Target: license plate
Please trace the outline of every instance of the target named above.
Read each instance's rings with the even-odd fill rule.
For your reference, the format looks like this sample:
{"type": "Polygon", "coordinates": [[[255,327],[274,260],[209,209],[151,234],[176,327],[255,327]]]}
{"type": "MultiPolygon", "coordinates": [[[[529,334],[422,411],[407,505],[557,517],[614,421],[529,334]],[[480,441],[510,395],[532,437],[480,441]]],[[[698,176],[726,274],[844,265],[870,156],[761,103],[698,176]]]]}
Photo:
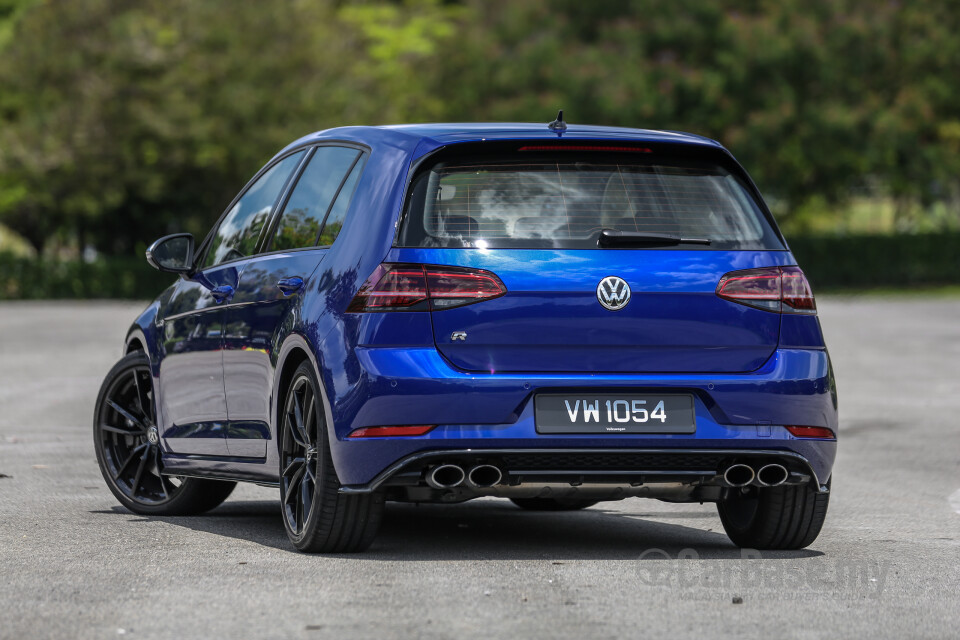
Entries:
{"type": "Polygon", "coordinates": [[[692,395],[628,394],[577,394],[566,393],[562,394],[538,394],[534,397],[536,430],[540,433],[678,433],[687,434],[695,432],[694,404],[692,395]]]}

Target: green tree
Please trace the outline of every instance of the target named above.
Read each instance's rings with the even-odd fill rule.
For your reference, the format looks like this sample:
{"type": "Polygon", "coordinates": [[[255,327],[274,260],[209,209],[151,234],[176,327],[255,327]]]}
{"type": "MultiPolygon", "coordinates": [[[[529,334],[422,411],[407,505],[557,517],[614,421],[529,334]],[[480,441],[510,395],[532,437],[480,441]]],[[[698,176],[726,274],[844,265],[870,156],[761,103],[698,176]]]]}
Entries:
{"type": "Polygon", "coordinates": [[[202,235],[243,184],[274,153],[295,137],[332,126],[396,122],[492,120],[548,121],[563,106],[570,122],[685,130],[719,139],[739,157],[783,217],[799,216],[812,202],[839,203],[863,183],[879,184],[897,203],[906,227],[910,213],[938,202],[960,203],[960,92],[954,80],[960,61],[960,3],[931,0],[894,3],[871,0],[695,0],[597,2],[571,0],[396,0],[242,3],[225,0],[0,0],[0,222],[23,234],[39,252],[54,238],[113,254],[129,254],[154,237],[179,229],[202,235]]]}
{"type": "Polygon", "coordinates": [[[868,178],[880,182],[896,197],[928,203],[957,183],[960,134],[960,93],[951,79],[960,67],[960,4],[938,0],[920,0],[909,3],[882,3],[866,0],[787,0],[584,3],[573,0],[534,0],[520,4],[504,0],[470,1],[470,18],[440,55],[443,61],[436,90],[457,86],[448,96],[449,111],[486,120],[549,119],[561,105],[572,122],[686,130],[716,138],[733,150],[786,217],[813,198],[837,203],[868,178]]]}
{"type": "Polygon", "coordinates": [[[27,237],[39,252],[57,230],[108,253],[128,253],[146,240],[178,228],[201,234],[255,170],[294,137],[332,126],[417,118],[432,102],[406,99],[405,95],[428,95],[417,67],[451,31],[441,4],[422,0],[341,8],[334,2],[233,3],[222,0],[146,0],[134,4],[120,0],[49,0],[24,11],[0,66],[0,221],[27,237]],[[379,19],[389,21],[389,33],[374,28],[379,19]]]}

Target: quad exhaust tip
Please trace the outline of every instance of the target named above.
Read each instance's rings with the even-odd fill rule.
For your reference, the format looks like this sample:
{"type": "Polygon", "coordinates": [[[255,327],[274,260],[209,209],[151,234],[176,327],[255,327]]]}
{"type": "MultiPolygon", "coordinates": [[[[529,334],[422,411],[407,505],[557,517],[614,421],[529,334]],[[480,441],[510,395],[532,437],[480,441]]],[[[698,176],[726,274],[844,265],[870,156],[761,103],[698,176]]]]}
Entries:
{"type": "Polygon", "coordinates": [[[427,482],[430,487],[437,489],[447,489],[457,487],[465,481],[466,474],[463,468],[458,465],[452,464],[441,464],[431,470],[427,475],[427,482]]]}
{"type": "Polygon", "coordinates": [[[774,464],[768,464],[762,467],[757,471],[756,478],[759,485],[765,487],[775,487],[781,485],[786,482],[789,476],[788,470],[782,465],[773,463],[774,464]]]}
{"type": "Polygon", "coordinates": [[[500,483],[503,476],[501,471],[497,466],[486,464],[482,464],[473,467],[469,472],[467,476],[467,484],[472,487],[477,488],[487,488],[492,487],[500,483]]]}
{"type": "MultiPolygon", "coordinates": [[[[467,472],[458,464],[441,464],[431,469],[427,474],[426,480],[428,485],[435,489],[450,489],[465,484],[473,488],[490,488],[500,483],[503,478],[502,471],[496,466],[488,464],[475,465],[467,472]]],[[[723,474],[723,478],[729,486],[737,488],[745,487],[753,483],[763,487],[775,487],[784,484],[789,478],[789,472],[783,465],[775,463],[764,465],[757,471],[747,464],[737,463],[728,467],[723,474]]]]}
{"type": "Polygon", "coordinates": [[[732,465],[725,470],[723,476],[724,480],[732,487],[744,487],[753,482],[755,475],[754,469],[745,464],[738,463],[732,465]]]}

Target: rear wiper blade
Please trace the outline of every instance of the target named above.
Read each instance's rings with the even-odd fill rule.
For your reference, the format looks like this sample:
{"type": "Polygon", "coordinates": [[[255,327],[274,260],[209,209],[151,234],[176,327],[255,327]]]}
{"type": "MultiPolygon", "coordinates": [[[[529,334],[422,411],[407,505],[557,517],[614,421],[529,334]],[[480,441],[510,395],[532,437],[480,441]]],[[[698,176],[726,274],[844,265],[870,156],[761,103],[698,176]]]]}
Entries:
{"type": "Polygon", "coordinates": [[[686,238],[672,234],[624,231],[611,229],[602,229],[598,239],[598,246],[670,246],[685,244],[709,245],[711,241],[706,238],[686,238]]]}

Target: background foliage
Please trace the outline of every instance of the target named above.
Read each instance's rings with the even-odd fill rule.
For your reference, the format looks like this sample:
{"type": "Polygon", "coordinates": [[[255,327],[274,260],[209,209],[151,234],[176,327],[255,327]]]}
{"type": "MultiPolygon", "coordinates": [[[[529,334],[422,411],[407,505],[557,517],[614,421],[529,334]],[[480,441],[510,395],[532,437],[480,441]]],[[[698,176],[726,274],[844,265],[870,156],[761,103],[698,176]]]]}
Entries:
{"type": "MultiPolygon", "coordinates": [[[[58,263],[85,256],[139,256],[148,240],[181,229],[201,236],[245,181],[283,145],[301,135],[331,126],[399,122],[509,120],[548,122],[562,106],[571,122],[686,130],[716,138],[730,148],[757,180],[791,238],[812,231],[936,232],[960,228],[960,3],[947,0],[712,0],[597,0],[384,0],[364,2],[286,0],[258,3],[213,0],[0,0],[0,221],[20,243],[0,235],[0,248],[58,263]]],[[[10,260],[0,263],[0,281],[14,277],[10,260]]]]}

